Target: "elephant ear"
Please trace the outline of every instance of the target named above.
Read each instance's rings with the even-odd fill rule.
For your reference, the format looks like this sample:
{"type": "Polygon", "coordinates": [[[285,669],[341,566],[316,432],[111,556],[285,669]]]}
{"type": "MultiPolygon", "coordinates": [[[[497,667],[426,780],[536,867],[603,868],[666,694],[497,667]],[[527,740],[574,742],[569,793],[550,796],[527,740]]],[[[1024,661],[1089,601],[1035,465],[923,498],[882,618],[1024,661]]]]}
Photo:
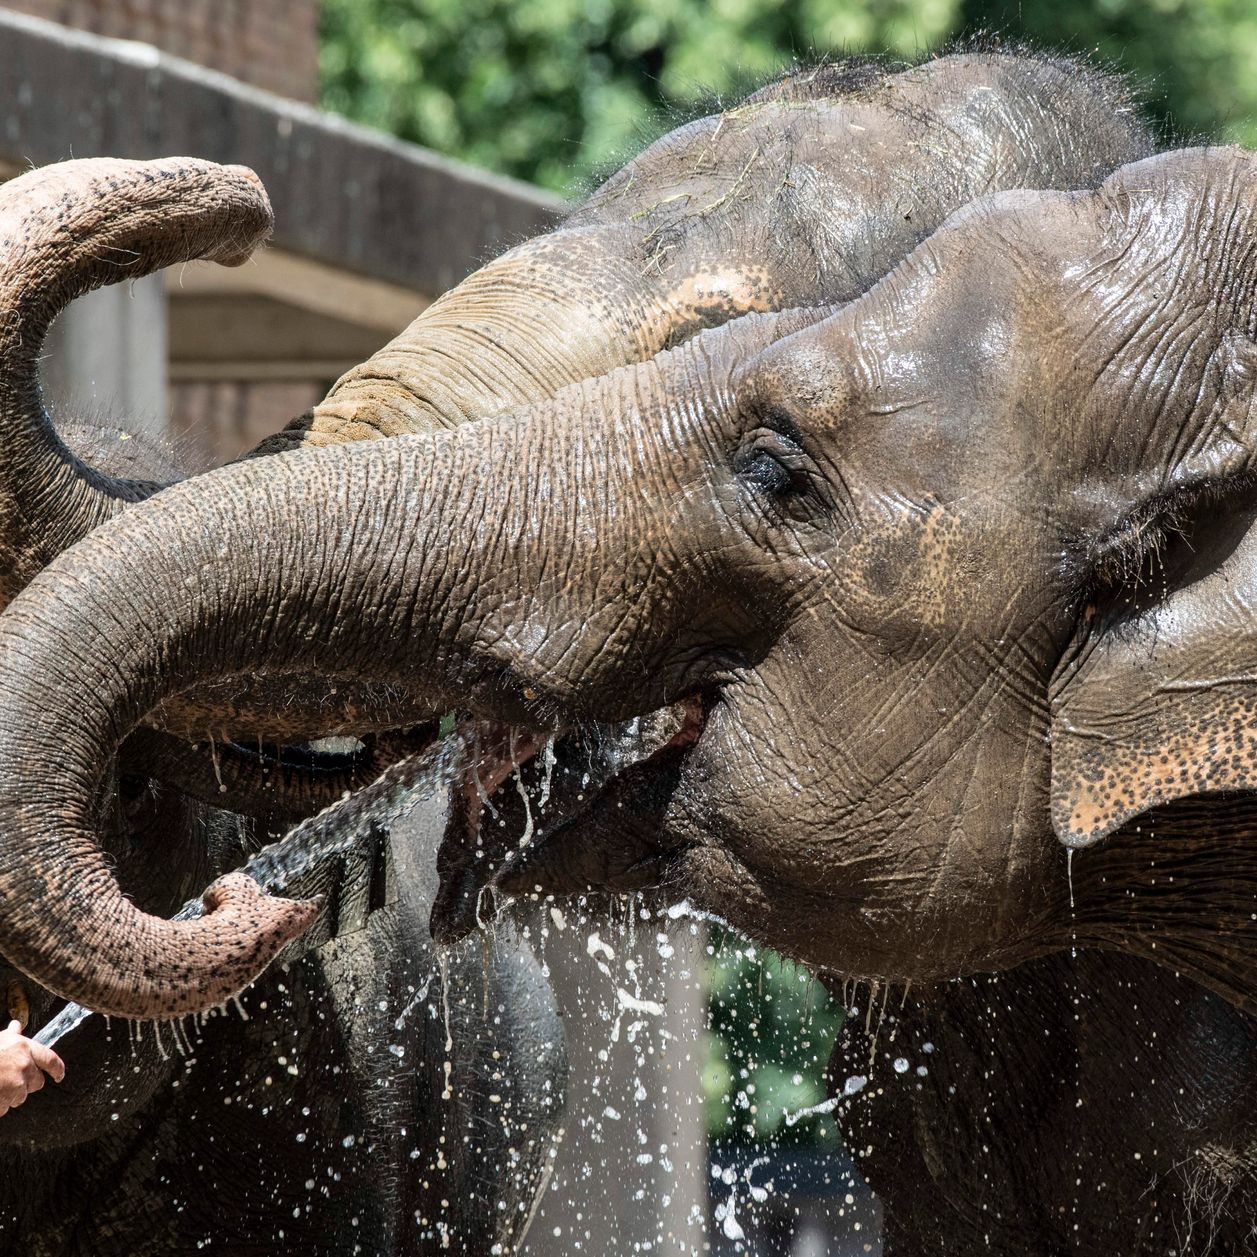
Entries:
{"type": "Polygon", "coordinates": [[[1069,847],[1089,847],[1148,809],[1186,796],[1216,792],[1257,790],[1257,512],[1249,511],[1231,527],[1243,535],[1220,544],[1230,552],[1207,560],[1202,546],[1196,567],[1210,567],[1150,607],[1104,624],[1088,624],[1081,631],[1079,647],[1054,678],[1052,706],[1051,803],[1057,836],[1069,847]]]}
{"type": "Polygon", "coordinates": [[[1257,790],[1257,491],[1253,481],[1257,456],[1257,345],[1245,336],[1229,337],[1205,372],[1217,375],[1215,399],[1208,421],[1168,476],[1160,498],[1173,502],[1175,485],[1195,484],[1187,520],[1171,517],[1171,531],[1184,541],[1176,560],[1161,563],[1159,571],[1134,592],[1125,610],[1086,617],[1052,684],[1051,745],[1051,806],[1056,835],[1071,849],[1092,846],[1150,808],[1194,795],[1257,790]],[[1207,491],[1210,484],[1230,487],[1225,496],[1207,491]]]}

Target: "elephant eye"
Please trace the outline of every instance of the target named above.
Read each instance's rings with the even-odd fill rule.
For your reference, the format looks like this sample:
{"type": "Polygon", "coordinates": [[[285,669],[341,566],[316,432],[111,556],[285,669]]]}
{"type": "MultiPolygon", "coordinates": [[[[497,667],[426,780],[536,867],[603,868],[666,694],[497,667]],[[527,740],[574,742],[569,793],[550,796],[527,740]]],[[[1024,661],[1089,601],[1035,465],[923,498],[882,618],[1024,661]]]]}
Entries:
{"type": "Polygon", "coordinates": [[[763,493],[777,498],[808,493],[816,487],[820,476],[814,464],[803,448],[799,431],[788,415],[774,410],[757,417],[756,423],[746,434],[733,460],[733,468],[742,479],[763,493]]]}

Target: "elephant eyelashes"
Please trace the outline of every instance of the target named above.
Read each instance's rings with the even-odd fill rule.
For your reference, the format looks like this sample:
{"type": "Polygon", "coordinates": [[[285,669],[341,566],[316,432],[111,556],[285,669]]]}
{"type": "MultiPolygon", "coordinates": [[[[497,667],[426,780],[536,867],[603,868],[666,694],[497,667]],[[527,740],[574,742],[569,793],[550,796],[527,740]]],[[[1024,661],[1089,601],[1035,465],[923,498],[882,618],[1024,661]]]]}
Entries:
{"type": "Polygon", "coordinates": [[[803,450],[798,429],[791,419],[783,413],[774,412],[761,418],[756,427],[748,432],[733,461],[734,471],[745,481],[766,495],[776,498],[805,495],[816,491],[820,482],[819,473],[813,461],[803,450]]]}
{"type": "Polygon", "coordinates": [[[1192,578],[1199,554],[1209,554],[1214,548],[1202,534],[1209,533],[1215,542],[1240,523],[1235,512],[1226,510],[1228,503],[1245,500],[1253,485],[1251,473],[1245,473],[1179,486],[1159,494],[1132,510],[1111,530],[1090,543],[1082,563],[1081,602],[1101,602],[1125,597],[1142,601],[1146,595],[1160,596],[1192,578]]]}
{"type": "Polygon", "coordinates": [[[767,444],[756,443],[740,450],[734,465],[739,475],[765,493],[774,496],[805,492],[810,484],[805,471],[797,465],[797,460],[788,453],[767,448],[767,444]]]}

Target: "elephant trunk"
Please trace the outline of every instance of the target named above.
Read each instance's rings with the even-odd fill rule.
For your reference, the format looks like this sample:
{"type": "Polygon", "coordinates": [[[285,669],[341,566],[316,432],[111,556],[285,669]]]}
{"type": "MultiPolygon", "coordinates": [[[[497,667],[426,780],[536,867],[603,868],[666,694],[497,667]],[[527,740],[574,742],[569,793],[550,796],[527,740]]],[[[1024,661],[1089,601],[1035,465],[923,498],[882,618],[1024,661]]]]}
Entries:
{"type": "MultiPolygon", "coordinates": [[[[623,471],[627,464],[667,465],[642,432],[591,437],[584,458],[557,464],[561,427],[576,408],[596,415],[621,403],[622,382],[580,388],[559,404],[405,442],[369,442],[234,465],[173,487],[104,525],[52,563],[13,601],[0,627],[0,895],[0,953],[49,990],[110,1014],[135,1017],[174,1016],[220,1004],[252,979],[314,917],[315,907],[263,896],[236,874],[215,885],[201,920],[175,923],[145,915],[124,896],[101,852],[92,806],[109,757],[136,725],[185,690],[242,676],[328,678],[317,704],[306,685],[299,686],[306,736],[355,729],[356,707],[340,703],[340,681],[399,694],[408,714],[422,704],[435,713],[457,705],[527,723],[534,676],[524,667],[508,676],[531,633],[542,656],[549,627],[581,624],[589,616],[571,583],[598,555],[584,528],[573,529],[576,504],[607,500],[624,512],[658,499],[658,489],[623,471]],[[453,537],[467,548],[451,554],[453,537]]],[[[540,728],[554,721],[556,688],[537,697],[530,717],[540,728]]],[[[606,573],[586,587],[608,592],[606,573]]]]}
{"type": "Polygon", "coordinates": [[[562,229],[526,242],[486,265],[436,301],[388,345],[342,377],[319,405],[258,445],[251,455],[438,430],[549,399],[565,386],[650,357],[665,345],[670,295],[657,292],[643,277],[643,231],[623,225],[600,225],[562,229]]]}
{"type": "MultiPolygon", "coordinates": [[[[334,657],[351,671],[366,672],[366,642],[399,640],[398,626],[389,622],[416,581],[410,564],[401,563],[384,591],[368,580],[367,555],[377,542],[404,552],[398,531],[410,523],[388,507],[386,484],[397,497],[395,449],[372,442],[371,455],[329,480],[315,456],[245,464],[179,485],[101,527],[46,568],[11,604],[0,632],[0,671],[13,682],[0,715],[0,763],[7,783],[0,796],[0,888],[4,901],[0,953],[48,989],[106,1013],[123,1016],[173,1016],[220,1004],[249,981],[314,918],[315,906],[268,898],[235,876],[210,889],[206,914],[196,922],[175,924],[145,915],[124,896],[101,852],[91,804],[105,765],[123,738],[168,694],[198,682],[290,665],[307,673],[334,657]],[[356,553],[332,536],[313,541],[317,499],[357,499],[362,529],[356,553]],[[362,646],[346,651],[340,642],[350,624],[363,635],[362,646]],[[108,569],[118,577],[113,589],[98,579],[108,569]]],[[[335,715],[311,711],[310,720],[336,724],[335,715]]]]}
{"type": "Polygon", "coordinates": [[[0,186],[0,476],[0,532],[7,561],[0,570],[0,606],[8,602],[53,556],[156,486],[102,476],[85,466],[61,443],[43,407],[38,376],[39,355],[50,323],[70,301],[101,286],[144,276],[170,265],[202,258],[233,266],[244,262],[271,231],[270,203],[257,176],[247,169],[182,158],[146,162],[99,159],[71,161],[33,171],[0,186]]]}

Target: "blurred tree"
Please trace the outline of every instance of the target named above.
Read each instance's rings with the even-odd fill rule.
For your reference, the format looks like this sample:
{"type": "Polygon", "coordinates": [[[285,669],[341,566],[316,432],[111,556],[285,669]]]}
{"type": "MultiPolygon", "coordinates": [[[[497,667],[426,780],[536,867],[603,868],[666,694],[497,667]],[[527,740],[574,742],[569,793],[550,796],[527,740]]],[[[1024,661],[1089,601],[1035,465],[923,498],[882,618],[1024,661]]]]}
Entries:
{"type": "Polygon", "coordinates": [[[723,1143],[771,1142],[775,1147],[837,1143],[837,1125],[822,1113],[797,1117],[787,1126],[785,1115],[810,1109],[826,1100],[825,1068],[844,1013],[809,970],[756,947],[730,932],[718,929],[712,934],[707,979],[710,1016],[703,1072],[705,1112],[710,1138],[723,1143]]]}
{"type": "Polygon", "coordinates": [[[1130,73],[1143,91],[1148,110],[1162,120],[1168,138],[1203,136],[1246,144],[1257,144],[1257,77],[1251,71],[1257,59],[1257,5],[1251,0],[961,0],[957,31],[985,30],[1017,40],[1095,56],[1130,73]]]}
{"type": "Polygon", "coordinates": [[[625,159],[676,110],[689,111],[703,98],[730,96],[813,50],[876,49],[911,56],[937,43],[955,25],[958,0],[566,0],[324,0],[321,66],[323,106],[464,160],[572,194],[587,186],[593,174],[625,159]]]}
{"type": "Polygon", "coordinates": [[[690,112],[705,99],[729,97],[798,57],[848,50],[916,55],[955,36],[986,29],[1007,38],[1101,56],[1129,69],[1142,84],[1151,109],[1163,118],[1174,116],[1181,131],[1257,143],[1257,77],[1248,72],[1257,57],[1257,3],[1246,0],[323,0],[322,101],[326,107],[459,158],[572,194],[633,151],[679,111],[690,112]]]}

